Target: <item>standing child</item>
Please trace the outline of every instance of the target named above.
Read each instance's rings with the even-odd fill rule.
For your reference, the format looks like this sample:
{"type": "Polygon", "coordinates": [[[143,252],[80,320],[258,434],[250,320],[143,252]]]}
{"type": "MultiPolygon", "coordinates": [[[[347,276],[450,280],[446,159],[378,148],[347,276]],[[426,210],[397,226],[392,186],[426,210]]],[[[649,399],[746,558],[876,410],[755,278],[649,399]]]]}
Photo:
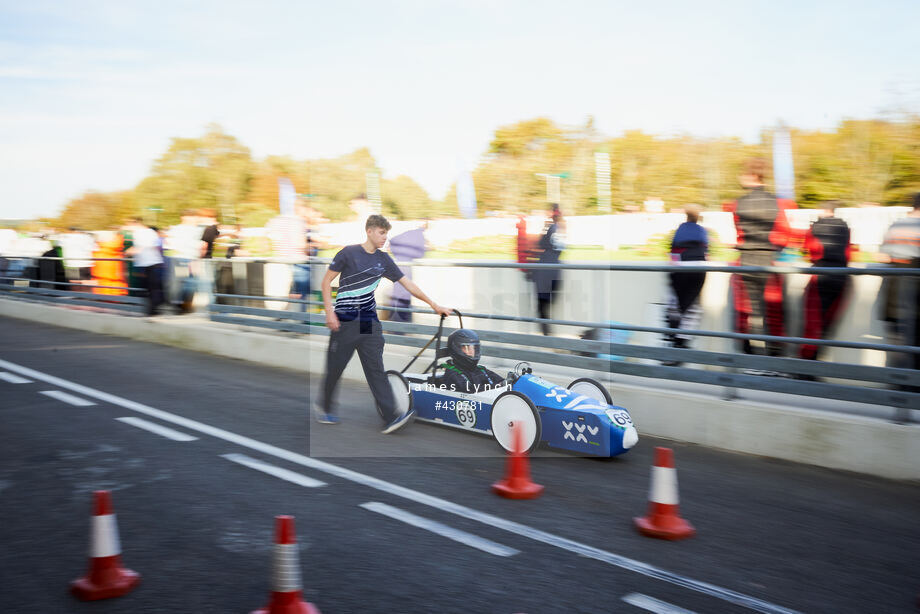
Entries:
{"type": "MultiPolygon", "coordinates": [[[[699,299],[706,277],[706,272],[673,271],[668,274],[671,294],[666,312],[666,325],[673,329],[685,329],[698,326],[701,314],[699,299]]],[[[670,252],[672,262],[684,262],[693,263],[706,261],[708,250],[708,236],[704,227],[699,224],[701,209],[698,205],[691,204],[684,207],[686,221],[678,227],[672,239],[670,252]]],[[[688,348],[689,337],[671,333],[665,336],[673,348],[688,348]]],[[[665,366],[680,366],[679,361],[667,361],[665,366]]]]}
{"type": "Polygon", "coordinates": [[[452,310],[440,306],[426,296],[416,284],[404,276],[390,256],[381,250],[387,239],[391,224],[382,215],[370,215],[366,222],[366,242],[359,244],[346,246],[335,255],[322,281],[322,292],[327,324],[331,332],[327,354],[327,362],[318,409],[318,422],[325,424],[337,424],[340,420],[334,410],[333,399],[338,382],[353,353],[357,350],[368,384],[385,420],[384,433],[394,432],[409,422],[414,412],[397,415],[392,391],[386,377],[382,358],[384,346],[381,325],[377,317],[374,293],[382,277],[403,285],[409,293],[428,304],[435,312],[443,316],[448,316],[452,310]],[[331,282],[341,274],[341,279],[334,306],[331,297],[331,282]]]}

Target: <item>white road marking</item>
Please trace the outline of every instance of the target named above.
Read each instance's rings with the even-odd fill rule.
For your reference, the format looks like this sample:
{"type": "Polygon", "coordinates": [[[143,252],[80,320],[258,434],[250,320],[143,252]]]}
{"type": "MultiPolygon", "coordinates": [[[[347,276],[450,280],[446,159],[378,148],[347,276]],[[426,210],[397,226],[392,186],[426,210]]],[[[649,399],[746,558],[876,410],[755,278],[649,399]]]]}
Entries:
{"type": "Polygon", "coordinates": [[[177,441],[193,441],[198,439],[197,437],[171,429],[143,419],[135,417],[119,417],[117,420],[165,437],[177,441]]]}
{"type": "Polygon", "coordinates": [[[32,383],[32,380],[27,379],[16,375],[11,373],[4,372],[0,372],[0,379],[12,384],[21,384],[32,383]]]}
{"type": "Polygon", "coordinates": [[[325,486],[325,483],[310,477],[251,458],[241,454],[225,454],[221,456],[226,459],[293,483],[301,486],[314,488],[325,486]]]}
{"type": "Polygon", "coordinates": [[[323,472],[384,492],[494,527],[589,558],[689,589],[766,614],[799,614],[795,611],[751,596],[677,574],[624,556],[609,552],[496,516],[335,465],[299,454],[209,425],[160,410],[101,391],[5,361],[0,359],[0,367],[128,409],[245,447],[323,472]]]}
{"type": "Polygon", "coordinates": [[[478,536],[423,517],[418,516],[380,502],[370,502],[359,505],[363,508],[373,511],[416,527],[424,529],[455,541],[494,555],[508,557],[520,553],[517,550],[478,536]]]}
{"type": "Polygon", "coordinates": [[[61,391],[53,390],[39,392],[42,394],[74,406],[91,406],[97,404],[93,402],[79,397],[77,397],[61,391]]]}
{"type": "Polygon", "coordinates": [[[640,593],[630,593],[622,598],[623,601],[637,607],[656,614],[695,614],[694,612],[651,597],[640,593]]]}

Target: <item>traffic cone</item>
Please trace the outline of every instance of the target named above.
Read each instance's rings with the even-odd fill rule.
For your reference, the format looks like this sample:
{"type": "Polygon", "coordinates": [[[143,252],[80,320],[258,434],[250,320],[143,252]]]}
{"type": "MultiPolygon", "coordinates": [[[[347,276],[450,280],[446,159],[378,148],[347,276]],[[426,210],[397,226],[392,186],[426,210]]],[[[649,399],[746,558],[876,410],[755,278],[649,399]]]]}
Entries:
{"type": "Polygon", "coordinates": [[[253,612],[250,614],[320,614],[319,610],[312,604],[302,600],[302,590],[299,559],[294,528],[294,516],[281,515],[276,517],[276,539],[273,558],[273,588],[270,601],[267,607],[253,612]]]}
{"type": "Polygon", "coordinates": [[[695,534],[695,529],[679,515],[677,476],[673,458],[673,452],[670,448],[655,447],[655,463],[652,469],[648,516],[634,519],[635,526],[641,534],[651,537],[674,540],[690,537],[695,534]]]}
{"type": "Polygon", "coordinates": [[[135,572],[121,567],[120,555],[121,551],[115,515],[113,510],[109,491],[94,491],[94,510],[91,522],[90,563],[87,575],[71,582],[71,592],[81,600],[97,600],[122,596],[136,587],[141,577],[135,572]]]}
{"type": "Polygon", "coordinates": [[[491,486],[494,493],[504,497],[514,499],[534,499],[542,494],[544,487],[531,481],[527,454],[522,444],[523,432],[523,425],[519,422],[514,422],[512,426],[513,438],[513,451],[509,457],[507,465],[507,477],[491,486]]]}

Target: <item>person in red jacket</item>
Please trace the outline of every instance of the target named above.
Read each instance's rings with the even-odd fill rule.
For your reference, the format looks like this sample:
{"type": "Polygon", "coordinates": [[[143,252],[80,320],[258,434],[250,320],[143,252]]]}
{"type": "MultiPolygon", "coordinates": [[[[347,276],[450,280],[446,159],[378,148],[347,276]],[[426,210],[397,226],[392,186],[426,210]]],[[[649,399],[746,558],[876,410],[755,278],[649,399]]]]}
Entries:
{"type": "MultiPolygon", "coordinates": [[[[805,307],[803,337],[821,339],[825,337],[836,322],[842,309],[845,292],[849,284],[849,277],[844,275],[812,275],[805,289],[804,297],[805,307]]],[[[827,201],[823,206],[818,218],[805,235],[804,249],[815,267],[847,267],[851,257],[850,229],[846,222],[834,216],[837,201],[827,201]]],[[[818,345],[802,345],[800,349],[800,358],[816,360],[818,353],[818,345]]]]}
{"type": "MultiPolygon", "coordinates": [[[[733,213],[737,236],[737,248],[740,255],[739,262],[741,266],[773,266],[780,251],[789,244],[792,234],[785,214],[785,210],[797,207],[794,201],[778,198],[764,189],[764,179],[767,168],[766,161],[760,158],[747,160],[739,181],[748,192],[736,201],[725,203],[722,208],[733,213]]],[[[767,334],[775,336],[785,336],[783,306],[783,281],[777,273],[738,273],[731,277],[736,317],[736,332],[744,334],[767,334]]],[[[782,343],[770,342],[766,344],[766,353],[772,356],[781,356],[783,351],[782,343]]],[[[746,339],[742,344],[742,351],[749,354],[755,353],[751,341],[746,339]]]]}

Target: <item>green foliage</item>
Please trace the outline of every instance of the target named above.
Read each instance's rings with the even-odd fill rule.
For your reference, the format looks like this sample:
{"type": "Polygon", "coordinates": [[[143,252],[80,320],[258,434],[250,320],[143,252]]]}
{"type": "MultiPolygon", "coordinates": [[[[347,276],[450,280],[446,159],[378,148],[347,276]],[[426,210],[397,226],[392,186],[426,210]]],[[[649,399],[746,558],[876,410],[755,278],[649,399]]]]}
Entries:
{"type": "Polygon", "coordinates": [[[70,201],[57,218],[51,220],[51,224],[58,228],[63,229],[72,227],[87,230],[104,229],[114,226],[121,226],[128,218],[138,214],[133,192],[122,192],[106,193],[90,191],[77,198],[70,201]]]}
{"type": "Polygon", "coordinates": [[[384,216],[392,216],[397,219],[420,219],[429,215],[432,202],[426,191],[408,176],[402,175],[393,180],[383,180],[381,187],[382,207],[384,216]]]}
{"type": "MultiPolygon", "coordinates": [[[[561,175],[560,204],[566,214],[598,214],[594,152],[609,152],[611,199],[614,211],[638,207],[651,196],[663,200],[668,208],[695,202],[713,210],[741,193],[737,178],[745,158],[757,155],[770,159],[772,134],[765,130],[757,144],[746,144],[735,138],[703,139],[682,135],[660,137],[633,130],[611,139],[598,135],[591,117],[580,127],[561,127],[545,117],[499,126],[473,175],[479,213],[487,211],[533,212],[547,207],[547,180],[544,175],[561,175]]],[[[278,213],[278,178],[289,178],[299,194],[310,194],[310,204],[332,222],[353,219],[350,200],[367,191],[367,173],[381,173],[370,150],[363,148],[333,159],[297,160],[288,156],[272,156],[254,162],[248,149],[216,125],[209,125],[201,138],[173,138],[167,151],[154,163],[150,174],[131,191],[114,193],[88,192],[68,203],[53,225],[98,229],[121,223],[135,214],[164,227],[176,223],[183,209],[215,208],[221,221],[257,227],[278,213]]],[[[884,205],[907,204],[911,194],[920,190],[920,116],[907,116],[892,120],[846,120],[833,132],[792,131],[798,205],[811,208],[826,200],[841,200],[845,207],[873,201],[884,205]]],[[[454,185],[442,202],[434,200],[410,176],[380,180],[384,214],[398,219],[459,216],[454,185]]]]}
{"type": "Polygon", "coordinates": [[[255,202],[243,202],[236,207],[237,223],[244,227],[263,227],[269,220],[278,215],[279,211],[277,206],[273,207],[268,206],[255,202]]]}
{"type": "Polygon", "coordinates": [[[136,190],[137,203],[140,210],[156,211],[158,222],[164,226],[177,223],[184,209],[214,208],[223,222],[236,220],[236,205],[246,197],[252,177],[253,166],[249,149],[241,145],[234,137],[224,134],[218,125],[210,125],[202,138],[174,138],[168,150],[154,164],[151,175],[141,181],[136,190]]]}

